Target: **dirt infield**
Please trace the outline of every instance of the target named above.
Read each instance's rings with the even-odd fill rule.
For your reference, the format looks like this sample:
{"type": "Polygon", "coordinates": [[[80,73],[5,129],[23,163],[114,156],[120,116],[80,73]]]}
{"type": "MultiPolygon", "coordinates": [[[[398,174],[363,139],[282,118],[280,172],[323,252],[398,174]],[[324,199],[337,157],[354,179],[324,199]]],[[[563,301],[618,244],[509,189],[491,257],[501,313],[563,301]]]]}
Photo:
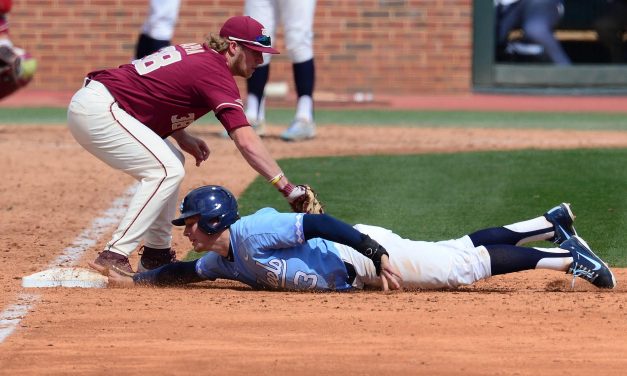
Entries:
{"type": "MultiPolygon", "coordinates": [[[[627,269],[615,269],[619,285],[615,291],[600,291],[580,280],[571,292],[569,276],[547,271],[531,271],[493,278],[457,291],[382,293],[293,293],[253,291],[238,283],[223,282],[176,289],[22,289],[20,277],[46,268],[97,217],[132,184],[132,179],[114,171],[83,150],[62,126],[0,126],[0,212],[1,218],[0,245],[0,311],[35,293],[16,330],[0,344],[0,375],[125,374],[213,374],[363,374],[488,375],[627,374],[627,269]]],[[[281,128],[271,127],[266,141],[274,157],[392,153],[417,153],[530,148],[627,147],[627,132],[545,131],[518,130],[367,128],[324,126],[314,141],[289,145],[277,139],[281,128]]],[[[208,142],[212,151],[209,162],[198,168],[187,162],[187,174],[181,192],[202,184],[227,184],[238,196],[256,175],[240,156],[232,142],[219,138],[217,127],[196,129],[208,142]]],[[[81,257],[81,266],[92,260],[109,236],[110,231],[81,257]]],[[[174,246],[179,250],[187,250],[187,241],[175,230],[174,246]]]]}

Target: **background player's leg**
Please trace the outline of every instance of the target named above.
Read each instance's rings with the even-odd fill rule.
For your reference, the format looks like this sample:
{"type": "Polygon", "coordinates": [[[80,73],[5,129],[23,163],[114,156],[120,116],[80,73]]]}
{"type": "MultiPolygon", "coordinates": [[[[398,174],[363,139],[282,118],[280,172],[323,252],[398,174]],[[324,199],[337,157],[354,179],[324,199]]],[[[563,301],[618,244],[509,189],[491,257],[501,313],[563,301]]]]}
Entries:
{"type": "MultiPolygon", "coordinates": [[[[264,94],[266,85],[269,79],[270,70],[271,54],[263,53],[263,63],[257,67],[254,73],[247,81],[247,96],[245,113],[249,122],[255,129],[258,135],[263,135],[265,132],[265,99],[264,94]]],[[[246,0],[244,10],[244,14],[253,18],[264,25],[266,32],[270,35],[273,45],[276,45],[276,22],[278,15],[278,6],[276,0],[246,0]]]]}
{"type": "Polygon", "coordinates": [[[170,44],[178,18],[180,4],[180,0],[151,0],[150,5],[149,12],[142,27],[142,33],[139,35],[136,47],[136,57],[138,59],[157,51],[162,48],[170,45],[170,44]]]}
{"type": "Polygon", "coordinates": [[[295,118],[304,120],[309,122],[313,122],[313,94],[315,82],[315,73],[314,58],[301,63],[293,63],[293,74],[298,98],[295,118]]]}
{"type": "Polygon", "coordinates": [[[502,54],[507,46],[509,34],[511,30],[519,28],[522,21],[523,7],[521,6],[522,0],[506,6],[499,5],[496,9],[496,18],[497,54],[502,54]]]}
{"type": "Polygon", "coordinates": [[[565,52],[560,43],[553,34],[553,30],[561,19],[563,10],[563,6],[560,0],[526,0],[522,26],[525,36],[532,41],[543,46],[546,53],[554,64],[567,65],[571,64],[570,59],[565,52]]]}
{"type": "Polygon", "coordinates": [[[285,29],[286,49],[292,61],[294,80],[298,98],[294,119],[287,130],[281,134],[281,139],[288,141],[295,141],[313,138],[315,133],[313,93],[315,84],[315,71],[313,45],[313,24],[316,0],[302,0],[297,2],[286,0],[278,0],[281,8],[281,19],[285,29]]]}
{"type": "Polygon", "coordinates": [[[143,33],[139,35],[136,47],[136,51],[135,58],[140,59],[157,51],[162,48],[170,45],[170,40],[158,40],[153,38],[146,34],[143,33]]]}
{"type": "Polygon", "coordinates": [[[263,129],[262,123],[263,125],[265,122],[265,105],[264,90],[269,78],[269,74],[270,68],[269,64],[257,67],[254,73],[247,81],[247,94],[246,109],[245,114],[250,124],[257,129],[259,135],[259,129],[263,129]]]}

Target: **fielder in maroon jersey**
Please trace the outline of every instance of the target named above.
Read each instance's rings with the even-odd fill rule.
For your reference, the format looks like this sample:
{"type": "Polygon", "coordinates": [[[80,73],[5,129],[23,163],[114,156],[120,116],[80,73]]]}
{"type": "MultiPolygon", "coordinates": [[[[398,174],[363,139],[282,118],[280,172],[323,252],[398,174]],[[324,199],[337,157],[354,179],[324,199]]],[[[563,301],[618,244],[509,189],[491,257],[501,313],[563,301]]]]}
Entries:
{"type": "Polygon", "coordinates": [[[185,128],[208,112],[213,111],[251,167],[271,183],[291,202],[305,193],[302,187],[291,184],[253,129],[248,124],[234,76],[248,78],[263,60],[261,52],[277,54],[262,24],[250,17],[238,16],[225,21],[218,36],[211,34],[204,44],[190,43],[166,47],[155,53],[116,68],[92,72],[87,75],[84,86],[73,97],[68,110],[68,125],[75,139],[88,151],[109,165],[136,178],[140,184],[123,219],[95,263],[127,274],[134,273],[127,257],[143,242],[143,251],[137,270],[150,270],[175,260],[175,254],[171,247],[171,221],[177,208],[179,187],[185,173],[183,153],[169,140],[171,136],[181,149],[194,157],[197,167],[208,158],[210,151],[205,141],[188,133],[185,128]]]}

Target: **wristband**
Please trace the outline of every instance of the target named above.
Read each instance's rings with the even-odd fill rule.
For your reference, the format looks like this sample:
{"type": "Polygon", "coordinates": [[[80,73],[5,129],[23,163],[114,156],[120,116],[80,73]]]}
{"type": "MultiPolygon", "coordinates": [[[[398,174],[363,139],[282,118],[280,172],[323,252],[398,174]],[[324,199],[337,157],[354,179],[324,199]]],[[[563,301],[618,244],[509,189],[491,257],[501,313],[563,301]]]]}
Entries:
{"type": "Polygon", "coordinates": [[[376,270],[376,274],[380,276],[381,270],[381,259],[383,255],[387,255],[389,258],[389,255],[385,248],[376,241],[371,238],[365,234],[361,234],[361,242],[355,248],[358,252],[372,260],[376,270]]]}
{"type": "Polygon", "coordinates": [[[293,184],[289,183],[279,190],[286,199],[294,189],[295,187],[293,184]]]}
{"type": "Polygon", "coordinates": [[[283,172],[278,173],[276,176],[269,180],[268,181],[271,185],[275,185],[285,176],[283,172]]]}

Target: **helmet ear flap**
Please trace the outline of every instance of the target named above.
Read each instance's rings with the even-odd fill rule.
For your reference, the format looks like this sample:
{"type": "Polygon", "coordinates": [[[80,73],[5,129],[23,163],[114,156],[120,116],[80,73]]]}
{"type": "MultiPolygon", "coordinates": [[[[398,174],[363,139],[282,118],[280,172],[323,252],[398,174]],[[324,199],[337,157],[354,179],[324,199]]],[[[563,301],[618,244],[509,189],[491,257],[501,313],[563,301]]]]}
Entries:
{"type": "Polygon", "coordinates": [[[201,217],[198,223],[199,227],[206,233],[210,235],[220,232],[219,227],[220,227],[221,219],[224,215],[216,217],[201,217]]]}

